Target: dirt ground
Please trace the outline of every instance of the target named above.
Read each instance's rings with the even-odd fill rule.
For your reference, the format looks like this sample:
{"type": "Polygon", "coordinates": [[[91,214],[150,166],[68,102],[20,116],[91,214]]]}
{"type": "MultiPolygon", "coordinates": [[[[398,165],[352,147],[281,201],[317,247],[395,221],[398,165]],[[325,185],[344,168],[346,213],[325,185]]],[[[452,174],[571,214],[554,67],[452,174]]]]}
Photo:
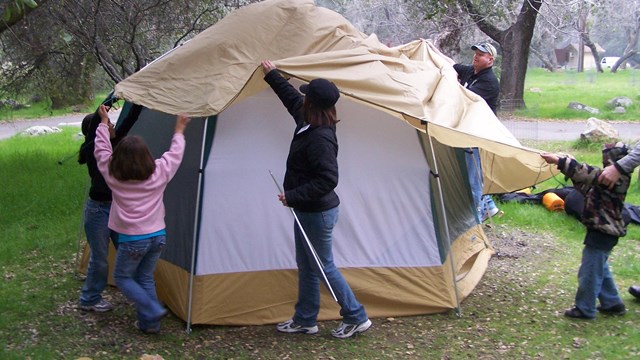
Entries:
{"type": "MultiPolygon", "coordinates": [[[[194,326],[192,334],[186,334],[184,322],[172,315],[163,320],[162,334],[157,336],[145,336],[132,327],[135,319],[134,309],[116,288],[109,288],[105,297],[116,305],[116,310],[107,314],[86,313],[78,310],[75,299],[61,305],[58,311],[59,315],[74,317],[83,336],[79,341],[90,345],[87,355],[101,353],[108,356],[141,356],[145,354],[162,354],[168,351],[174,354],[185,353],[194,358],[244,358],[248,352],[254,359],[293,358],[310,346],[326,346],[325,353],[334,355],[309,354],[304,358],[327,359],[345,357],[344,350],[333,349],[328,332],[338,322],[322,322],[320,336],[312,339],[308,337],[287,337],[287,342],[271,325],[232,327],[208,326],[194,326]],[[172,343],[166,342],[167,338],[175,339],[172,343]]],[[[558,250],[553,238],[516,230],[508,230],[500,226],[484,228],[495,250],[488,269],[480,283],[472,293],[462,304],[463,316],[472,320],[484,317],[483,311],[497,312],[497,316],[509,316],[501,313],[501,306],[511,306],[522,293],[535,279],[531,274],[535,274],[543,263],[557,255],[558,250]]],[[[451,318],[454,313],[399,318],[373,319],[374,327],[366,335],[374,346],[380,347],[380,358],[419,358],[419,349],[429,348],[443,332],[452,330],[451,318]],[[410,339],[405,334],[413,334],[410,339]]],[[[460,346],[482,346],[473,344],[484,331],[481,328],[460,346]]],[[[494,353],[499,344],[490,344],[487,353],[494,353]]],[[[503,348],[503,355],[509,354],[512,349],[503,348]]]]}

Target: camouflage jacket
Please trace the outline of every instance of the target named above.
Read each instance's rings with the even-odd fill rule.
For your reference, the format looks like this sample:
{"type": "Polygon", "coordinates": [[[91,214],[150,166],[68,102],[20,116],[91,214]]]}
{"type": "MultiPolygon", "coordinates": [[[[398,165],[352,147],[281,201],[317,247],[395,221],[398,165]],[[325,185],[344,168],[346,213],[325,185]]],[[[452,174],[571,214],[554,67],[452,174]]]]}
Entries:
{"type": "Polygon", "coordinates": [[[557,165],[559,170],[566,176],[571,179],[575,188],[585,196],[585,200],[582,218],[582,222],[588,229],[595,230],[611,235],[621,237],[626,235],[626,227],[622,217],[622,212],[627,191],[630,184],[630,176],[623,173],[613,189],[609,190],[607,187],[598,185],[598,177],[602,171],[600,168],[594,167],[584,163],[579,163],[574,159],[567,157],[561,157],[557,165]]]}

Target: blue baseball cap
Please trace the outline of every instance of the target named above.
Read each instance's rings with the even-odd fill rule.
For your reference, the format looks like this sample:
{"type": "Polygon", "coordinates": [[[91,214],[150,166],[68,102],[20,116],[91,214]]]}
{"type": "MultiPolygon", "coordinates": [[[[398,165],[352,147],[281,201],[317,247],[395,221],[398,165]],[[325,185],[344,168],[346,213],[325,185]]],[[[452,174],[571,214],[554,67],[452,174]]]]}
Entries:
{"type": "Polygon", "coordinates": [[[472,46],[471,47],[472,50],[476,50],[480,51],[484,53],[489,53],[494,59],[497,55],[497,51],[495,47],[489,43],[483,42],[484,43],[479,43],[472,46]]]}

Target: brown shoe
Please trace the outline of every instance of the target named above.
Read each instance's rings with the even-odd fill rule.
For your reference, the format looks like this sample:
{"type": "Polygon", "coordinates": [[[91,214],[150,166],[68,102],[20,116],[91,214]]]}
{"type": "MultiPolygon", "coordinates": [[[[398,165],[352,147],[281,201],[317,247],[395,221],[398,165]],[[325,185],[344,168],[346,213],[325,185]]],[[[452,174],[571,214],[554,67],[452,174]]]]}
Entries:
{"type": "Polygon", "coordinates": [[[626,309],[625,304],[621,303],[608,308],[604,308],[601,306],[597,306],[597,309],[600,313],[608,315],[621,316],[625,314],[627,310],[626,309]]]}
{"type": "Polygon", "coordinates": [[[572,318],[583,319],[591,320],[595,318],[589,317],[584,314],[580,309],[575,306],[571,308],[566,310],[565,309],[564,316],[572,318]]]}

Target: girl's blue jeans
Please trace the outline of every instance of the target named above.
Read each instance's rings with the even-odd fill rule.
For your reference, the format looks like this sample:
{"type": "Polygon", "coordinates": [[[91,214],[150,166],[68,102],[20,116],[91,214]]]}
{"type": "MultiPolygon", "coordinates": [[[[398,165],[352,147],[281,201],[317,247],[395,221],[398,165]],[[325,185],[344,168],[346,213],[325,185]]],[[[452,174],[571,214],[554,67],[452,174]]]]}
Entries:
{"type": "MultiPolygon", "coordinates": [[[[340,314],[343,318],[343,323],[354,324],[360,324],[368,319],[363,305],[358,302],[352,290],[334,263],[332,252],[332,233],[338,219],[339,209],[336,207],[325,211],[315,212],[308,212],[296,211],[297,216],[323,264],[325,273],[329,283],[334,291],[341,309],[340,314]]],[[[294,223],[294,230],[299,283],[298,300],[295,306],[295,314],[292,320],[303,326],[316,326],[320,305],[320,287],[321,281],[311,262],[313,261],[304,244],[305,240],[297,224],[294,223]]]]}
{"type": "Polygon", "coordinates": [[[143,330],[158,328],[160,319],[165,315],[167,310],[160,303],[157,297],[154,278],[154,273],[156,266],[166,242],[166,237],[162,235],[141,240],[120,243],[117,252],[114,273],[114,277],[116,284],[122,293],[131,301],[135,303],[139,328],[143,330]]]}

